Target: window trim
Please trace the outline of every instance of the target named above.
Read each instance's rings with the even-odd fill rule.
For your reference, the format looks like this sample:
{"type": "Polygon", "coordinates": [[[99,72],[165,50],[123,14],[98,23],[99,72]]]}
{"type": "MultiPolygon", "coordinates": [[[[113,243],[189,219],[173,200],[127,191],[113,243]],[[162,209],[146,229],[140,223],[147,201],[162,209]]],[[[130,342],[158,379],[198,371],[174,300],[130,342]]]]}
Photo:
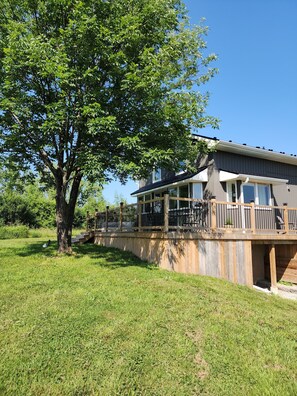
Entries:
{"type": "MultiPolygon", "coordinates": [[[[233,181],[231,180],[226,182],[226,186],[227,202],[234,203],[238,203],[238,191],[237,182],[233,180],[233,181]],[[230,202],[230,199],[229,201],[230,195],[232,200],[232,185],[235,185],[235,201],[231,200],[230,202]]],[[[231,206],[234,207],[234,205],[231,206]]]]}
{"type": "Polygon", "coordinates": [[[250,182],[246,183],[241,183],[241,192],[240,201],[243,203],[250,203],[248,202],[244,202],[244,192],[243,190],[245,185],[250,185],[254,186],[254,201],[255,205],[262,206],[273,206],[271,190],[271,184],[265,183],[250,182]],[[260,204],[259,201],[259,185],[264,186],[268,186],[268,190],[269,194],[268,199],[268,203],[266,204],[260,204]]]}
{"type": "Polygon", "coordinates": [[[149,194],[145,194],[141,197],[142,199],[141,198],[142,204],[142,208],[141,213],[144,214],[150,213],[152,208],[152,203],[146,203],[146,202],[151,200],[152,198],[152,196],[150,192],[149,194]],[[150,196],[150,198],[148,199],[145,198],[147,197],[150,196]],[[149,211],[145,210],[149,207],[149,211]],[[147,206],[148,205],[150,206],[147,206]]]}
{"type": "Polygon", "coordinates": [[[192,184],[191,193],[191,198],[196,199],[201,199],[202,201],[203,197],[204,189],[203,182],[197,182],[195,183],[190,183],[192,184]],[[195,197],[194,196],[194,186],[199,184],[201,187],[201,196],[199,198],[195,197]]]}
{"type": "MultiPolygon", "coordinates": [[[[172,187],[169,188],[168,191],[171,189],[176,189],[177,191],[177,193],[176,198],[180,198],[180,188],[186,186],[187,186],[188,190],[188,198],[191,198],[191,183],[186,183],[188,184],[182,184],[172,187]]],[[[184,207],[180,206],[181,201],[177,200],[176,201],[176,208],[170,208],[169,206],[169,210],[176,210],[183,209],[189,207],[189,205],[184,207]]],[[[173,202],[175,201],[170,201],[173,202]]],[[[183,196],[182,198],[184,198],[183,196]]],[[[186,202],[185,200],[184,202],[186,202]]]]}
{"type": "Polygon", "coordinates": [[[154,167],[152,174],[152,183],[156,183],[162,180],[162,169],[159,167],[155,168],[154,167]],[[159,174],[159,178],[156,178],[156,175],[159,174]]]}

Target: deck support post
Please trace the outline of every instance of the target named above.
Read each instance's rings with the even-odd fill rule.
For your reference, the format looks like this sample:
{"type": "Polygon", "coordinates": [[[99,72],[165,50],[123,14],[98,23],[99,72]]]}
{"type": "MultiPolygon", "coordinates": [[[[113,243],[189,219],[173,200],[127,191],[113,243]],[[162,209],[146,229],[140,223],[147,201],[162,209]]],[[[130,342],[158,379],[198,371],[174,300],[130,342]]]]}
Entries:
{"type": "Polygon", "coordinates": [[[276,265],[276,261],[275,244],[271,244],[269,248],[269,253],[270,269],[271,287],[271,289],[270,289],[273,294],[278,294],[277,281],[276,265]]]}
{"type": "Polygon", "coordinates": [[[166,192],[164,194],[164,231],[166,234],[169,230],[169,194],[170,193],[166,192]]]}

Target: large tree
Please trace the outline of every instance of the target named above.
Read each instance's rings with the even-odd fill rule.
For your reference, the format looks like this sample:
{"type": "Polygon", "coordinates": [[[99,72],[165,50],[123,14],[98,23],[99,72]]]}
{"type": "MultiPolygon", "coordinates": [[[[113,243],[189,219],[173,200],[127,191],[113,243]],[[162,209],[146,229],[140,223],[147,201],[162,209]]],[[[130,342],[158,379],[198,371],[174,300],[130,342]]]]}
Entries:
{"type": "Polygon", "coordinates": [[[39,172],[49,172],[55,183],[57,235],[59,252],[71,251],[71,235],[74,212],[81,181],[83,176],[93,180],[107,181],[111,175],[125,181],[129,175],[135,178],[143,177],[155,166],[168,166],[177,167],[179,161],[189,157],[193,151],[190,133],[193,127],[200,128],[210,125],[217,126],[217,120],[204,114],[209,95],[199,92],[198,86],[208,81],[215,71],[210,66],[216,55],[204,55],[206,27],[189,25],[186,10],[181,0],[1,0],[0,11],[0,134],[2,151],[23,166],[29,166],[39,172]]]}

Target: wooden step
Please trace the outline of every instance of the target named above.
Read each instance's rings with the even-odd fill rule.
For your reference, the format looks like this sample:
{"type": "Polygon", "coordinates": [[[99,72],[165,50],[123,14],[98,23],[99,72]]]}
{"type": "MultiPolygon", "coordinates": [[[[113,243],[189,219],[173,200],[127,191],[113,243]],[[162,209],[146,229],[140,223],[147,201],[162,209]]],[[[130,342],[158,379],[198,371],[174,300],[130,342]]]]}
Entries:
{"type": "Polygon", "coordinates": [[[72,243],[75,244],[82,244],[86,242],[94,236],[93,233],[94,232],[84,232],[72,238],[72,243]]]}

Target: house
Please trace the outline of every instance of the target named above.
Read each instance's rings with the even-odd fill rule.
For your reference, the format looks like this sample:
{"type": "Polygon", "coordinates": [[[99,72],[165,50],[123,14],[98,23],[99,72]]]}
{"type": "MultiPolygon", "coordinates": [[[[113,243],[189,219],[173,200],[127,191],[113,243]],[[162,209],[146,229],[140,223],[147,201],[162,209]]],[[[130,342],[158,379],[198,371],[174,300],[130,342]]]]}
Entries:
{"type": "Polygon", "coordinates": [[[208,154],[197,154],[196,172],[190,173],[183,171],[177,172],[156,168],[148,179],[140,181],[138,190],[130,194],[138,199],[137,204],[120,208],[112,214],[118,219],[111,218],[108,210],[101,214],[102,225],[95,227],[95,243],[131,251],[139,257],[148,261],[158,263],[160,267],[174,271],[218,277],[237,283],[252,286],[263,280],[270,282],[272,290],[277,291],[277,281],[281,280],[289,282],[297,283],[297,157],[262,147],[255,147],[193,134],[193,140],[205,140],[211,149],[208,154]],[[125,227],[125,221],[133,227],[125,227]]]}
{"type": "MultiPolygon", "coordinates": [[[[144,202],[161,196],[167,191],[171,197],[206,199],[213,197],[220,201],[248,203],[252,201],[257,205],[278,206],[286,204],[290,207],[297,207],[297,156],[274,151],[263,147],[253,147],[246,145],[193,134],[193,140],[205,140],[213,151],[206,155],[198,155],[196,164],[197,172],[191,175],[185,172],[176,173],[159,168],[154,170],[149,179],[140,181],[139,189],[131,194],[144,202]]],[[[186,205],[183,201],[174,201],[177,208],[181,205],[186,205]]]]}

